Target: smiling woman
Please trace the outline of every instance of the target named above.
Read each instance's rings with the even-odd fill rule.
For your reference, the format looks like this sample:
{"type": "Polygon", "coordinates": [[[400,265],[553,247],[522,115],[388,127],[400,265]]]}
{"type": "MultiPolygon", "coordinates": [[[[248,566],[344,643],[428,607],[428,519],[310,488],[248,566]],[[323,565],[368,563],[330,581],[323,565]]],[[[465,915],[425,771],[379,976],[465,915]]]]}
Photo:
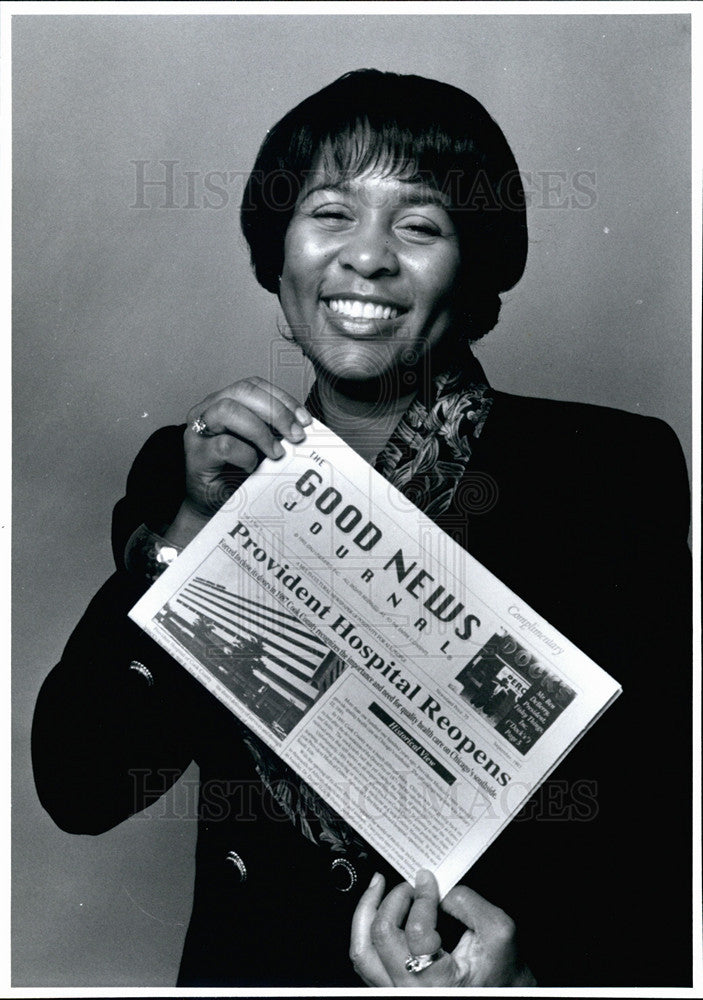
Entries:
{"type": "Polygon", "coordinates": [[[455,327],[456,287],[461,258],[457,231],[445,207],[416,184],[376,174],[361,175],[342,187],[323,182],[304,192],[289,224],[285,241],[285,261],[280,286],[280,300],[285,314],[296,330],[298,341],[324,381],[363,379],[382,380],[387,373],[396,375],[415,369],[419,358],[445,340],[455,327]]]}
{"type": "Polygon", "coordinates": [[[499,293],[513,286],[523,272],[527,248],[525,200],[517,165],[500,128],[477,101],[459,89],[437,81],[369,70],[348,74],[301,103],[269,132],[259,153],[244,196],[241,219],[259,282],[278,295],[293,336],[316,368],[315,398],[321,400],[325,421],[370,462],[375,458],[417,393],[419,378],[426,383],[451,367],[449,359],[458,355],[470,363],[467,347],[495,325],[500,307],[499,293]]]}
{"type": "Polygon", "coordinates": [[[678,444],[664,423],[608,409],[509,396],[490,387],[469,346],[497,324],[501,293],[517,283],[526,264],[527,236],[524,196],[517,166],[500,128],[478,102],[453,86],[418,77],[364,70],[345,75],[292,110],[266,136],[245,191],[241,217],[257,279],[279,299],[291,335],[312,363],[317,381],[305,405],[275,384],[247,375],[193,405],[185,425],[156,432],[138,456],[113,519],[116,572],[95,597],[39,696],[34,725],[34,764],[39,797],[60,826],[72,832],[102,832],[155,800],[194,758],[200,766],[201,792],[195,895],[179,980],[183,986],[511,986],[684,985],[689,970],[690,869],[676,845],[687,829],[685,768],[673,775],[656,760],[643,769],[616,767],[625,747],[635,746],[642,720],[656,718],[660,743],[684,744],[689,707],[687,482],[678,444]],[[281,458],[280,438],[301,442],[312,415],[322,420],[479,560],[623,683],[626,694],[568,758],[515,822],[441,902],[431,872],[384,892],[395,874],[319,797],[127,619],[127,612],[147,585],[264,457],[281,458]],[[645,947],[652,937],[651,877],[643,877],[631,843],[644,829],[668,867],[657,891],[656,951],[645,947]],[[495,487],[491,505],[466,504],[476,472],[495,487]],[[664,664],[669,672],[666,709],[659,704],[657,677],[664,664]],[[663,489],[654,496],[649,479],[653,456],[663,489]],[[653,592],[658,595],[657,619],[646,618],[653,592]],[[554,816],[555,787],[564,807],[554,816]],[[214,787],[221,808],[211,810],[214,787]],[[242,819],[242,791],[250,807],[242,819]]]}

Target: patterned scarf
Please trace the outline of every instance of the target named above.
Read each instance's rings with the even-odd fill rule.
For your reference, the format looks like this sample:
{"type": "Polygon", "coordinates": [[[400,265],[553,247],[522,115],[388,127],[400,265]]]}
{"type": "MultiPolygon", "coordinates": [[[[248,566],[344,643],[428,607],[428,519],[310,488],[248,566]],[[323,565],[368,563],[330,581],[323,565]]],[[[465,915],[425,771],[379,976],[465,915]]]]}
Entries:
{"type": "MultiPolygon", "coordinates": [[[[471,457],[473,444],[478,438],[485,424],[492,402],[491,392],[480,364],[470,355],[468,364],[461,369],[452,369],[439,374],[426,392],[419,392],[398,423],[389,440],[376,459],[373,467],[429,517],[435,519],[450,507],[455,491],[471,457]]],[[[332,853],[364,859],[367,855],[367,844],[314,791],[271,750],[240,723],[243,739],[254,759],[256,769],[264,786],[291,821],[311,842],[326,846],[332,853]]],[[[323,419],[318,389],[315,383],[306,401],[306,407],[315,418],[323,419]]]]}
{"type": "Polygon", "coordinates": [[[374,468],[430,518],[434,519],[449,508],[459,481],[464,473],[471,457],[473,443],[480,435],[492,403],[492,397],[479,363],[473,359],[472,372],[456,370],[444,372],[435,378],[431,400],[416,397],[397,425],[390,439],[375,461],[374,468]]]}

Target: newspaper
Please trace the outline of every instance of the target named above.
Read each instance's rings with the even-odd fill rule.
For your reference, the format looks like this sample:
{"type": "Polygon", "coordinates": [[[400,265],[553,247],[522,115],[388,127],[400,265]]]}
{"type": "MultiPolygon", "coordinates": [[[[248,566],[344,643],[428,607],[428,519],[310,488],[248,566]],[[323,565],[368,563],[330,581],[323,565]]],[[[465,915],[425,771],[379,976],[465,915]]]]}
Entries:
{"type": "Polygon", "coordinates": [[[621,686],[449,537],[325,426],[313,421],[302,445],[284,443],[284,458],[264,461],[130,611],[130,616],[287,763],[410,882],[421,867],[435,872],[442,896],[455,885],[586,730],[620,693],[621,686]]]}

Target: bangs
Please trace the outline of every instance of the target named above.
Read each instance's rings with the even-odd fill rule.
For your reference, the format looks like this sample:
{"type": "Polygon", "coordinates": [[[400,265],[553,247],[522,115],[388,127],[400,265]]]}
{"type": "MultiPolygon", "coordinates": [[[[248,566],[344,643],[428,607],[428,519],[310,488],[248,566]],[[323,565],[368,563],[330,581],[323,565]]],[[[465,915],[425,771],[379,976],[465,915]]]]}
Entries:
{"type": "Polygon", "coordinates": [[[290,136],[285,165],[282,161],[279,166],[290,170],[301,179],[314,170],[320,170],[334,183],[355,178],[367,173],[425,184],[451,196],[453,186],[450,179],[459,177],[470,180],[479,168],[475,143],[463,130],[458,133],[437,109],[413,106],[403,111],[396,102],[395,107],[380,107],[377,103],[372,110],[349,109],[347,114],[340,116],[338,105],[331,109],[329,116],[319,116],[313,124],[307,119],[290,136]]]}
{"type": "Polygon", "coordinates": [[[382,178],[392,177],[407,182],[420,182],[426,179],[420,166],[416,138],[410,130],[399,127],[397,123],[385,121],[374,126],[367,116],[346,123],[324,136],[317,151],[316,166],[335,183],[371,173],[382,178]]]}

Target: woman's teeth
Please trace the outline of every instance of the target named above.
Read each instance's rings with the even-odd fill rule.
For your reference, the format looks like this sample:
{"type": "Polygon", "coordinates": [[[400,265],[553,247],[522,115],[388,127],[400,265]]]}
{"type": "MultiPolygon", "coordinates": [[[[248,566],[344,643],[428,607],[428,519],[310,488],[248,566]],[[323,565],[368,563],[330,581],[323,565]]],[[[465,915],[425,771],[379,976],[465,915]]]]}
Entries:
{"type": "Polygon", "coordinates": [[[399,311],[395,307],[356,300],[345,300],[333,299],[328,301],[330,309],[338,314],[352,318],[379,320],[395,319],[399,311]]]}

